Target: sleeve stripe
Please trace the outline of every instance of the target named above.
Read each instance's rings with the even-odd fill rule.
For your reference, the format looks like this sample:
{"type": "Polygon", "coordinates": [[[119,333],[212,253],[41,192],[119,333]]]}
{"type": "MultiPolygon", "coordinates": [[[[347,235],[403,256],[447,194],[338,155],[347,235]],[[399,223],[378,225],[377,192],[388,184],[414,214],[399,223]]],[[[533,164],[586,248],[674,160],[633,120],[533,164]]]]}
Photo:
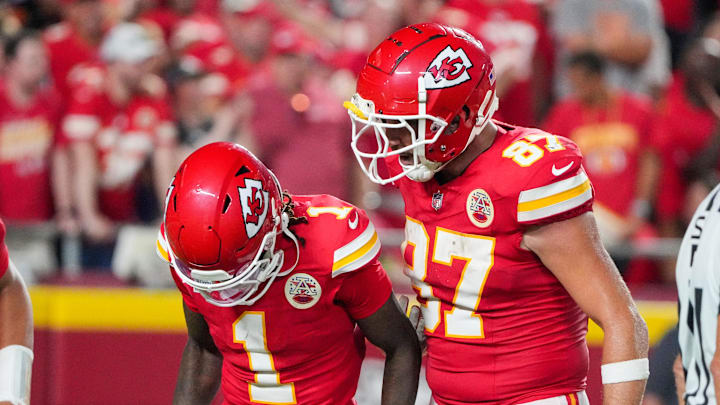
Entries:
{"type": "Polygon", "coordinates": [[[158,234],[158,238],[156,242],[156,252],[160,258],[167,262],[167,263],[171,263],[171,259],[170,259],[168,250],[169,250],[166,246],[166,240],[163,231],[162,226],[158,234]]]}
{"type": "Polygon", "coordinates": [[[341,259],[334,262],[332,270],[334,275],[341,270],[348,271],[358,268],[367,263],[367,261],[373,257],[367,257],[368,253],[379,250],[380,245],[377,233],[373,231],[373,233],[369,241],[354,252],[341,259]]]}
{"type": "Polygon", "coordinates": [[[375,229],[372,223],[370,222],[363,232],[353,240],[345,245],[337,249],[334,253],[333,262],[336,263],[342,260],[353,253],[357,251],[368,243],[372,238],[375,233],[375,229]]]}
{"type": "Polygon", "coordinates": [[[590,187],[588,181],[588,187],[580,194],[560,202],[540,208],[529,211],[518,211],[518,222],[528,222],[546,218],[571,210],[578,207],[592,199],[592,188],[590,187]]]}
{"type": "Polygon", "coordinates": [[[342,267],[335,269],[335,265],[333,268],[332,276],[335,277],[341,274],[353,271],[365,265],[371,261],[378,254],[380,250],[381,244],[376,239],[376,241],[365,254],[364,254],[356,260],[342,267]]]}
{"type": "Polygon", "coordinates": [[[591,188],[588,179],[585,182],[571,189],[543,198],[532,201],[522,202],[518,204],[518,212],[527,212],[547,207],[576,197],[584,193],[591,188]]]}
{"type": "Polygon", "coordinates": [[[548,185],[520,192],[518,203],[520,204],[545,198],[570,190],[579,186],[589,180],[583,169],[578,174],[570,178],[555,182],[548,185]]]}

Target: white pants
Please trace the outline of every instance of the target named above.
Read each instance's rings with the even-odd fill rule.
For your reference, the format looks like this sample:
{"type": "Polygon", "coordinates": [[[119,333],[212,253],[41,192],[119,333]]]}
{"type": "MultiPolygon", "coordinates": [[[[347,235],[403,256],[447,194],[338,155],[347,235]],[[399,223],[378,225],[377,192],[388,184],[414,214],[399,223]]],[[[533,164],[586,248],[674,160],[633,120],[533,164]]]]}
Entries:
{"type": "MultiPolygon", "coordinates": [[[[577,393],[565,395],[524,403],[518,405],[590,405],[588,398],[584,390],[577,393]]],[[[437,405],[433,398],[430,405],[437,405]]]]}

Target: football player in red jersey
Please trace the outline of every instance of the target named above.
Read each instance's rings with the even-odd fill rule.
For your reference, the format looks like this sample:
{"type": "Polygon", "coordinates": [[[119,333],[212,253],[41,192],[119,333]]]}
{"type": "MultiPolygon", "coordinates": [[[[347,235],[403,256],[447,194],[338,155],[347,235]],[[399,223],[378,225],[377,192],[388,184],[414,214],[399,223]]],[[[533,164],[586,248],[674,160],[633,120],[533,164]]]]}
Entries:
{"type": "Polygon", "coordinates": [[[578,148],[571,141],[536,129],[519,127],[490,120],[497,107],[493,66],[481,43],[464,31],[437,24],[418,24],[394,32],[371,53],[358,79],[356,95],[346,104],[353,122],[352,148],[365,173],[378,184],[395,183],[404,196],[406,217],[404,252],[407,273],[421,303],[428,351],[427,380],[438,405],[481,404],[588,404],[585,390],[589,355],[585,339],[588,315],[604,329],[603,368],[604,404],[640,404],[647,374],[648,331],[621,277],[598,238],[592,209],[593,194],[578,148]],[[387,175],[380,169],[381,160],[388,165],[387,175]]]}
{"type": "Polygon", "coordinates": [[[9,259],[8,252],[5,242],[5,224],[0,220],[0,405],[29,405],[31,372],[33,356],[33,323],[31,302],[25,285],[17,270],[9,259]]]}
{"type": "Polygon", "coordinates": [[[183,355],[173,404],[210,404],[220,383],[226,404],[279,404],[352,405],[364,352],[364,338],[354,330],[356,323],[370,341],[386,352],[382,404],[414,404],[420,367],[420,349],[416,334],[394,298],[389,280],[378,260],[380,244],[373,225],[362,210],[329,195],[293,196],[282,193],[275,175],[247,150],[235,144],[219,142],[197,149],[180,166],[168,191],[164,220],[157,245],[160,256],[171,265],[173,277],[183,296],[189,339],[183,355]]]}

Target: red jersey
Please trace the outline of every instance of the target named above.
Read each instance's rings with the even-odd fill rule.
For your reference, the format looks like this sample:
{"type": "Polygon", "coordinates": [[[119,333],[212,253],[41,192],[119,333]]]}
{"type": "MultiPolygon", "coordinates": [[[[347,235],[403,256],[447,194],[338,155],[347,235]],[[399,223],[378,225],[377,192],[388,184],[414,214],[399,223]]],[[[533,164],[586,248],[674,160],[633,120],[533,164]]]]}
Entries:
{"type": "Polygon", "coordinates": [[[44,89],[37,93],[27,106],[18,106],[8,98],[6,86],[0,81],[0,215],[8,221],[19,222],[49,221],[53,214],[53,206],[50,182],[50,153],[55,143],[59,117],[59,100],[57,94],[51,89],[44,89]]]}
{"type": "Polygon", "coordinates": [[[2,220],[0,220],[0,278],[2,278],[7,271],[9,264],[9,256],[7,247],[4,241],[5,240],[6,230],[5,226],[2,220]]]}
{"type": "Polygon", "coordinates": [[[543,128],[552,133],[567,137],[576,143],[584,155],[584,165],[594,188],[596,201],[601,203],[621,217],[628,216],[636,196],[639,166],[641,153],[650,143],[650,136],[652,117],[650,102],[627,93],[619,93],[608,108],[594,109],[583,106],[577,99],[569,99],[559,102],[553,107],[543,128]]]}
{"type": "Polygon", "coordinates": [[[48,49],[51,73],[55,86],[61,95],[65,96],[70,90],[67,79],[69,74],[74,67],[82,63],[87,63],[96,59],[98,50],[97,47],[88,43],[77,34],[70,24],[66,23],[58,23],[46,29],[44,36],[45,43],[48,49]]]}
{"type": "Polygon", "coordinates": [[[673,77],[673,82],[659,106],[653,132],[653,141],[661,153],[662,161],[662,168],[656,209],[659,217],[663,219],[676,219],[680,214],[685,198],[686,185],[681,173],[690,162],[707,144],[718,124],[718,120],[709,109],[694,105],[688,98],[685,87],[685,77],[679,72],[673,77]]]}
{"type": "Polygon", "coordinates": [[[128,220],[134,216],[134,184],[140,171],[155,148],[160,145],[172,144],[175,139],[175,130],[166,96],[164,84],[160,78],[153,76],[147,77],[143,93],[137,94],[125,105],[116,105],[110,98],[105,87],[106,70],[102,65],[88,64],[78,66],[71,74],[70,80],[71,90],[70,103],[62,124],[64,135],[72,142],[92,142],[97,151],[99,166],[100,207],[103,213],[113,220],[128,220]]]}
{"type": "Polygon", "coordinates": [[[586,344],[587,317],[556,278],[533,253],[521,247],[523,232],[528,226],[562,220],[591,210],[594,192],[582,167],[582,157],[576,145],[569,140],[535,129],[515,127],[498,123],[498,134],[491,147],[477,157],[460,177],[441,185],[434,178],[425,183],[415,182],[405,177],[396,182],[405,200],[406,220],[404,257],[407,264],[406,273],[410,278],[422,307],[428,346],[427,379],[437,405],[496,404],[518,404],[580,391],[585,388],[588,365],[588,352],[586,344]]]}
{"type": "MultiPolygon", "coordinates": [[[[364,352],[364,341],[354,334],[355,320],[372,315],[387,301],[391,293],[390,282],[378,260],[380,245],[373,226],[364,212],[332,196],[316,195],[312,196],[294,196],[296,216],[305,216],[309,223],[293,226],[293,231],[305,241],[300,248],[298,265],[289,275],[276,279],[262,298],[252,305],[223,308],[212,305],[173,275],[187,306],[204,317],[217,347],[223,356],[222,390],[226,403],[236,405],[263,403],[330,405],[352,405],[364,352]]],[[[293,244],[280,235],[278,243],[286,253],[285,268],[294,262],[293,244]]],[[[165,236],[161,230],[158,253],[167,260],[165,236]]]]}

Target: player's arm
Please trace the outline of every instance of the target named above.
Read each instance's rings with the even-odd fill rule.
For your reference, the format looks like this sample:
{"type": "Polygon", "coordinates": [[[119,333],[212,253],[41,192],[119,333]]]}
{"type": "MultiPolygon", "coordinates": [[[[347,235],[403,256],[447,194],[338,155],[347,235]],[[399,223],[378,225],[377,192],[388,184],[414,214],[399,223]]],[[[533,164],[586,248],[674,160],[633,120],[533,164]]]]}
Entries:
{"type": "Polygon", "coordinates": [[[681,354],[678,354],[675,359],[673,366],[673,372],[676,389],[676,393],[679,405],[685,405],[684,392],[685,394],[685,373],[683,368],[681,354]]]}
{"type": "Polygon", "coordinates": [[[184,313],[188,332],[188,340],[184,349],[173,399],[173,405],[195,405],[210,404],[215,396],[221,380],[222,356],[212,340],[207,323],[202,315],[193,311],[183,304],[184,313]]]}
{"type": "Polygon", "coordinates": [[[409,320],[402,311],[393,293],[390,296],[383,306],[370,316],[357,320],[359,326],[370,342],[385,351],[386,357],[383,380],[382,397],[382,404],[414,404],[418,385],[418,381],[421,362],[421,351],[414,329],[409,320]]]}
{"type": "MultiPolygon", "coordinates": [[[[340,222],[329,222],[339,234],[334,239],[339,240],[338,247],[333,253],[332,277],[337,279],[341,284],[335,296],[335,301],[344,307],[347,312],[358,324],[368,339],[385,352],[386,356],[382,394],[382,405],[414,404],[419,376],[421,352],[415,331],[394,297],[390,280],[378,259],[381,246],[375,229],[364,211],[353,207],[340,207],[336,210],[325,208],[325,212],[333,212],[340,222]]],[[[308,215],[313,215],[309,208],[308,215]]]]}
{"type": "Polygon", "coordinates": [[[0,278],[0,404],[29,405],[30,382],[33,354],[33,322],[31,302],[25,284],[13,264],[10,261],[7,270],[0,278]]]}
{"type": "Polygon", "coordinates": [[[648,333],[646,324],[640,315],[620,274],[600,241],[594,217],[590,211],[577,216],[561,221],[529,228],[524,234],[523,245],[533,251],[558,279],[584,312],[604,330],[603,357],[604,404],[621,405],[636,405],[641,403],[647,376],[648,333]],[[629,363],[620,363],[637,359],[629,363]]]}

